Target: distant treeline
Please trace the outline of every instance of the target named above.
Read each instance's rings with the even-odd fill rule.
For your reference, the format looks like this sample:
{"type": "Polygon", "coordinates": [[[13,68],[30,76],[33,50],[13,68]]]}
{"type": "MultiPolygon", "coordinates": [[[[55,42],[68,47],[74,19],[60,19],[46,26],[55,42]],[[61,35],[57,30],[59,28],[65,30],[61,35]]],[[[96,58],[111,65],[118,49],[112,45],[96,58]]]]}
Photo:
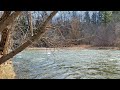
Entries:
{"type": "MultiPolygon", "coordinates": [[[[32,45],[32,47],[56,47],[78,45],[83,44],[97,46],[119,46],[120,44],[120,11],[59,11],[57,15],[51,20],[46,28],[47,30],[48,28],[48,32],[46,32],[42,39],[32,45]]],[[[29,14],[26,10],[16,21],[15,31],[12,35],[13,41],[13,47],[15,48],[17,47],[27,40],[31,35],[31,33],[29,23],[30,21],[29,14]]],[[[46,18],[50,13],[50,11],[33,11],[32,14],[33,33],[34,34],[36,34],[38,30],[38,27],[43,23],[46,18]]]]}

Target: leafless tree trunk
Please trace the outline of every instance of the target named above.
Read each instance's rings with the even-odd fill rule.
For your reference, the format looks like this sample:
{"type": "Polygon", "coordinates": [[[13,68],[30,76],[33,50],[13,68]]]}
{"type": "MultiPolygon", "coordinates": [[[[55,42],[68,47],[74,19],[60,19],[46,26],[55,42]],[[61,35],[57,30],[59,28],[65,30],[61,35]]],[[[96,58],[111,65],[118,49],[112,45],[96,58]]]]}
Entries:
{"type": "Polygon", "coordinates": [[[5,45],[5,44],[7,36],[8,30],[8,28],[5,28],[1,33],[1,40],[0,45],[2,53],[5,45]]]}
{"type": "MultiPolygon", "coordinates": [[[[13,79],[15,74],[14,74],[14,71],[12,67],[12,63],[11,63],[11,60],[8,60],[8,61],[0,65],[0,73],[1,75],[0,75],[0,78],[12,78],[13,77],[13,79]],[[11,69],[8,69],[9,66],[11,69]],[[11,73],[10,76],[9,73],[11,73]],[[12,74],[12,75],[11,75],[12,74]],[[14,74],[14,75],[13,74],[14,74]],[[6,77],[5,76],[6,76],[6,77]]],[[[1,38],[2,40],[1,39],[2,51],[1,52],[2,55],[1,56],[3,56],[5,55],[8,54],[9,45],[8,45],[9,44],[9,31],[7,27],[5,30],[2,31],[2,38],[1,38]]]]}
{"type": "Polygon", "coordinates": [[[19,14],[20,16],[21,11],[14,11],[11,15],[11,11],[9,12],[10,11],[5,11],[3,15],[0,20],[0,32],[2,32],[7,26],[11,25],[18,16],[19,14]]]}
{"type": "Polygon", "coordinates": [[[31,36],[33,36],[33,28],[32,19],[32,15],[30,11],[29,14],[29,25],[31,33],[31,36]]]}
{"type": "MultiPolygon", "coordinates": [[[[12,59],[11,61],[10,59],[4,63],[3,62],[0,66],[0,79],[5,79],[10,78],[8,79],[13,78],[15,77],[15,73],[13,69],[12,59]]],[[[2,56],[1,54],[0,57],[3,56],[7,55],[9,52],[10,47],[10,43],[11,37],[10,39],[11,35],[10,37],[11,33],[11,30],[12,32],[11,28],[6,28],[1,32],[2,34],[1,43],[1,47],[4,49],[0,52],[2,52],[2,56]]]]}

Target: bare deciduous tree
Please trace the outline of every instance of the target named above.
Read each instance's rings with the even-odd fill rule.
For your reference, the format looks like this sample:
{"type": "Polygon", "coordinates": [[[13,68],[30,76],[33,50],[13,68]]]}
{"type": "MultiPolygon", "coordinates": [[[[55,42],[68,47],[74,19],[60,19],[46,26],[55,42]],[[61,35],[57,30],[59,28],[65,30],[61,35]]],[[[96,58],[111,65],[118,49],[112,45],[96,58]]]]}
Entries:
{"type": "Polygon", "coordinates": [[[33,43],[33,42],[42,37],[43,33],[44,34],[46,30],[45,28],[47,24],[53,17],[57,12],[58,11],[53,11],[45,21],[42,25],[41,27],[40,25],[39,29],[38,27],[39,31],[36,35],[34,35],[27,41],[19,47],[13,51],[6,55],[1,57],[0,60],[0,64],[4,63],[6,61],[14,56],[25,49],[27,47],[33,43]]]}

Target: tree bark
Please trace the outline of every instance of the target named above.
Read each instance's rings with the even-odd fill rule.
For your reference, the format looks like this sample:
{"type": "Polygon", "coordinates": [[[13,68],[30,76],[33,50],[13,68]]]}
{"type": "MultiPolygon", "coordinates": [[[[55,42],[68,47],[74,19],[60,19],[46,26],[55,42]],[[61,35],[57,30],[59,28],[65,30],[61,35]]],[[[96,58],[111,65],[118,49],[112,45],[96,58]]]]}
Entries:
{"type": "Polygon", "coordinates": [[[29,14],[29,25],[31,33],[31,36],[33,36],[33,28],[32,19],[32,15],[30,11],[29,14]]]}
{"type": "MultiPolygon", "coordinates": [[[[0,67],[0,79],[11,79],[15,78],[15,73],[13,67],[12,60],[9,59],[7,62],[1,64],[0,67]]],[[[10,46],[10,42],[11,38],[10,39],[11,35],[10,37],[11,33],[12,30],[10,29],[5,29],[3,33],[2,31],[2,38],[3,36],[2,41],[4,42],[3,47],[3,52],[2,50],[3,54],[3,55],[0,56],[4,56],[9,53],[10,46]]]]}
{"type": "Polygon", "coordinates": [[[11,13],[11,11],[4,11],[4,12],[1,18],[0,19],[0,23],[4,22],[8,17],[11,13]]]}
{"type": "Polygon", "coordinates": [[[0,50],[2,53],[5,45],[5,44],[7,36],[8,30],[8,28],[5,28],[1,33],[1,40],[0,44],[1,50],[0,50]]]}
{"type": "Polygon", "coordinates": [[[16,55],[17,54],[22,51],[27,47],[33,43],[35,41],[42,37],[43,35],[47,30],[45,28],[47,24],[54,16],[55,14],[56,16],[57,11],[53,11],[50,15],[49,17],[48,15],[48,17],[45,21],[40,27],[39,29],[38,27],[39,32],[35,35],[31,36],[31,38],[19,47],[13,51],[6,55],[1,57],[0,60],[0,64],[4,63],[5,62],[9,59],[16,55]]]}
{"type": "MultiPolygon", "coordinates": [[[[11,14],[11,11],[4,11],[4,12],[1,18],[0,19],[0,30],[2,37],[1,35],[1,40],[0,47],[2,48],[1,51],[2,52],[0,56],[0,57],[4,56],[9,53],[10,41],[11,40],[10,37],[11,28],[7,27],[12,25],[14,21],[20,13],[21,12],[15,12],[11,14]]],[[[9,60],[5,62],[0,65],[0,79],[11,79],[15,78],[15,73],[13,67],[12,60],[9,59],[9,60]]]]}
{"type": "MultiPolygon", "coordinates": [[[[0,26],[0,32],[2,32],[6,27],[7,29],[7,26],[11,25],[14,21],[20,14],[22,11],[16,11],[11,14],[4,15],[4,13],[2,19],[1,17],[0,26]]],[[[6,11],[6,13],[7,13],[7,12],[6,11]]],[[[10,13],[10,12],[9,11],[9,13],[10,13]]]]}
{"type": "Polygon", "coordinates": [[[4,56],[9,53],[9,50],[11,46],[10,43],[11,37],[10,39],[11,35],[10,37],[11,31],[12,30],[7,30],[6,36],[6,40],[4,46],[3,52],[3,56],[4,56]]]}

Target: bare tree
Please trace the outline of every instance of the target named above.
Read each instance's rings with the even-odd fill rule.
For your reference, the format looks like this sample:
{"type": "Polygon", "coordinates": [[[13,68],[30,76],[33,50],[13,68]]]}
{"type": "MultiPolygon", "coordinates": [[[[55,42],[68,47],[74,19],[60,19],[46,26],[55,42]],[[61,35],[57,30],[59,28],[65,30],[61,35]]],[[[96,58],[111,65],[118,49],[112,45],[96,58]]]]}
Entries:
{"type": "Polygon", "coordinates": [[[45,26],[46,28],[47,23],[52,19],[55,14],[56,16],[57,11],[53,11],[45,21],[42,25],[42,26],[39,27],[39,32],[35,35],[34,35],[27,41],[19,47],[13,51],[6,55],[1,57],[0,60],[0,64],[4,63],[6,61],[14,56],[25,49],[27,47],[33,43],[35,41],[42,37],[43,35],[46,31],[45,26]]]}
{"type": "Polygon", "coordinates": [[[33,28],[32,19],[32,15],[30,11],[29,14],[29,25],[31,33],[31,36],[33,36],[33,28]]]}

